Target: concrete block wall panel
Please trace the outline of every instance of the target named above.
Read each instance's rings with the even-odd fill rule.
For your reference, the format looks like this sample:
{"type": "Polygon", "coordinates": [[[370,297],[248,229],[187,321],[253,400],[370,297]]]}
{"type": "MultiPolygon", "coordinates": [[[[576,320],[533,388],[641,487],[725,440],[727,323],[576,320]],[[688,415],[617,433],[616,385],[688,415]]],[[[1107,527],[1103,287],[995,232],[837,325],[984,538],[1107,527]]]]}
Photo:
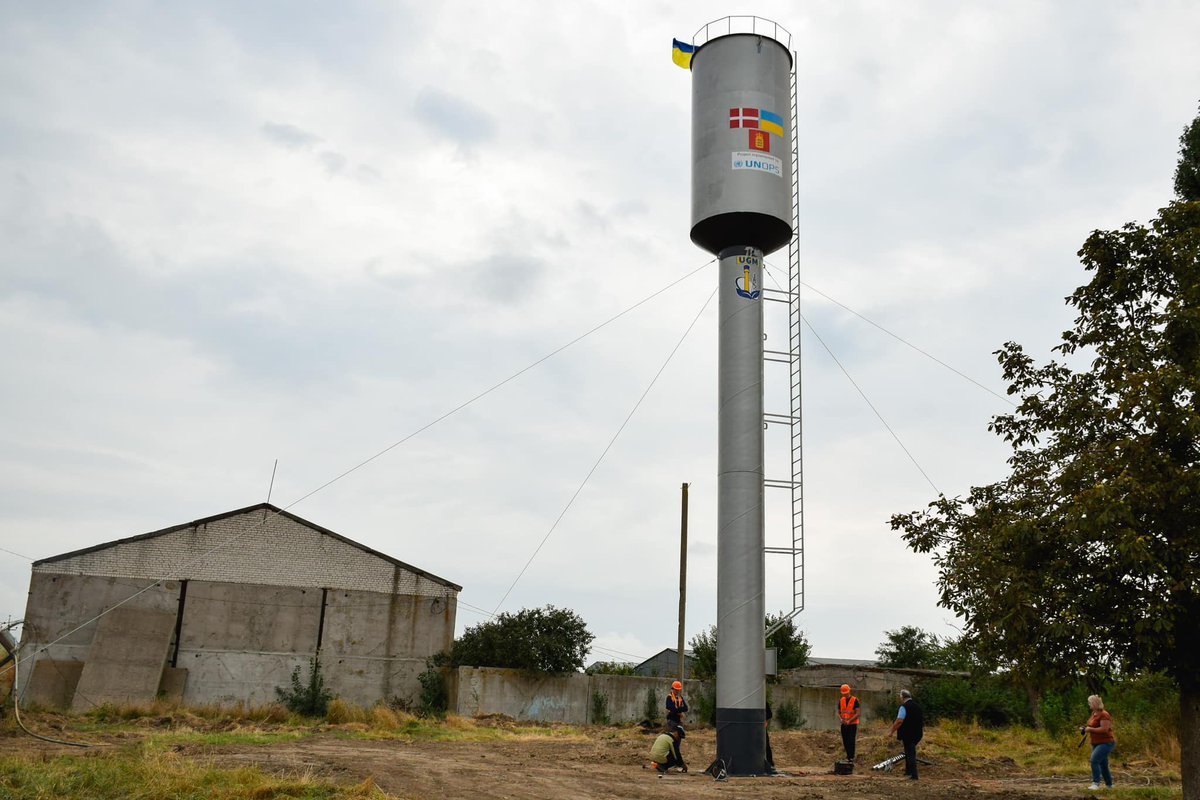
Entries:
{"type": "Polygon", "coordinates": [[[145,538],[138,538],[34,567],[34,571],[51,571],[140,578],[152,581],[166,575],[176,578],[217,582],[312,587],[332,587],[389,593],[395,592],[434,597],[453,590],[418,573],[403,570],[398,588],[394,563],[288,517],[253,510],[145,538]]]}
{"type": "MultiPolygon", "coordinates": [[[[31,578],[22,639],[23,650],[29,643],[45,644],[61,637],[110,608],[138,593],[143,592],[122,606],[175,612],[179,589],[178,581],[169,581],[144,591],[153,581],[125,577],[97,576],[56,572],[34,572],[31,578]]],[[[96,622],[91,622],[84,627],[68,635],[60,644],[90,646],[96,627],[96,622]]]]}
{"type": "MultiPolygon", "coordinates": [[[[590,681],[586,723],[596,722],[591,717],[591,696],[593,692],[602,693],[607,699],[608,715],[611,722],[637,722],[645,718],[647,696],[650,691],[654,692],[660,719],[665,716],[665,700],[670,688],[670,680],[660,678],[608,675],[592,675],[590,681]]],[[[698,682],[685,681],[684,695],[693,709],[692,691],[702,685],[698,682]]]]}
{"type": "Polygon", "coordinates": [[[509,669],[464,667],[458,669],[453,700],[456,713],[465,716],[482,716],[492,714],[502,714],[516,719],[577,724],[584,724],[590,702],[589,676],[579,673],[562,676],[536,675],[509,669]]]}
{"type": "Polygon", "coordinates": [[[316,652],[321,612],[322,593],[320,589],[273,586],[257,584],[236,584],[197,581],[188,583],[179,648],[190,650],[304,654],[310,656],[316,652]]]}
{"type": "Polygon", "coordinates": [[[256,706],[277,702],[276,687],[290,689],[292,672],[296,667],[300,668],[301,680],[308,680],[311,655],[280,653],[275,654],[195,651],[181,650],[176,667],[189,671],[183,694],[183,702],[187,705],[234,705],[239,703],[256,706]]]}
{"type": "Polygon", "coordinates": [[[168,667],[164,669],[160,686],[160,694],[164,700],[174,703],[182,703],[188,675],[188,669],[168,667]]]}
{"type": "Polygon", "coordinates": [[[386,659],[355,657],[334,658],[327,654],[322,655],[322,668],[326,677],[326,687],[337,697],[352,704],[367,707],[396,698],[414,705],[419,701],[420,684],[417,677],[425,668],[425,659],[386,659]]]}
{"type": "Polygon", "coordinates": [[[99,620],[97,631],[85,661],[71,705],[73,711],[81,713],[106,704],[121,705],[125,704],[148,705],[156,699],[168,653],[176,618],[175,612],[122,606],[114,609],[99,620]]]}
{"type": "Polygon", "coordinates": [[[22,675],[22,683],[27,687],[20,700],[24,706],[36,706],[66,710],[70,707],[83,666],[83,662],[71,660],[64,661],[41,658],[33,667],[28,681],[22,675]]]}
{"type": "Polygon", "coordinates": [[[333,656],[358,656],[380,658],[425,658],[449,648],[453,641],[456,601],[451,598],[343,590],[330,590],[327,595],[322,651],[333,656]]]}
{"type": "Polygon", "coordinates": [[[42,658],[63,661],[85,661],[98,626],[94,618],[123,601],[128,600],[121,608],[139,608],[176,614],[179,589],[178,582],[168,581],[147,590],[150,582],[137,579],[70,574],[46,571],[36,571],[32,574],[22,634],[22,662],[19,691],[24,691],[30,678],[35,674],[37,664],[42,658]],[[65,635],[62,641],[50,644],[65,635]]]}
{"type": "MultiPolygon", "coordinates": [[[[662,709],[670,684],[667,680],[632,676],[597,675],[537,676],[515,670],[464,667],[451,671],[448,683],[451,711],[466,717],[499,714],[522,720],[556,721],[571,724],[592,724],[591,701],[593,691],[607,696],[610,721],[620,723],[644,719],[647,690],[654,689],[657,708],[662,709]]],[[[808,730],[836,730],[841,726],[837,714],[838,689],[771,684],[769,691],[774,711],[787,701],[796,704],[808,730]]],[[[862,719],[870,720],[877,706],[891,704],[888,719],[894,714],[894,696],[886,692],[860,692],[856,691],[863,705],[862,719]]],[[[686,680],[684,691],[692,709],[688,722],[700,723],[695,698],[700,691],[713,692],[712,684],[686,680]]]]}

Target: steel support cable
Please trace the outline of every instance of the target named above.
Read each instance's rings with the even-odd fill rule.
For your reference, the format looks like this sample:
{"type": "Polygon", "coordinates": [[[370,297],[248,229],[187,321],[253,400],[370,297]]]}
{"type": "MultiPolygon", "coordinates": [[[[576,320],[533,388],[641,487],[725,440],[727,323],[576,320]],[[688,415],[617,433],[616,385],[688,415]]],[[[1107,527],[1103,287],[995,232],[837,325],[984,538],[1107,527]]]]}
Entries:
{"type": "Polygon", "coordinates": [[[571,497],[521,570],[495,607],[493,613],[497,612],[538,554],[614,444],[696,324],[716,293],[715,288],[695,316],[653,377],[620,426],[571,497]]]}
{"type": "MultiPolygon", "coordinates": [[[[268,521],[369,464],[423,432],[507,384],[565,350],[698,273],[717,260],[710,259],[701,265],[626,308],[516,372],[366,459],[315,488],[276,512],[264,516],[263,520],[176,567],[173,572],[177,573],[208,558],[214,552],[235,543],[250,533],[265,526],[268,521]]],[[[172,578],[165,576],[144,587],[128,597],[114,604],[99,614],[71,629],[53,641],[44,645],[25,659],[34,657],[117,608],[172,578]]],[[[10,668],[0,669],[0,675],[10,668]]]]}
{"type": "Polygon", "coordinates": [[[850,374],[815,330],[807,318],[802,316],[802,320],[836,364],[894,439],[917,469],[938,495],[942,497],[942,493],[937,487],[901,440],[850,374]]]}
{"type": "MultiPolygon", "coordinates": [[[[1017,403],[972,378],[956,368],[879,324],[808,283],[800,281],[800,284],[864,321],[908,347],[931,360],[992,395],[1015,407],[1017,403]]],[[[778,285],[772,274],[772,280],[778,285]]]]}

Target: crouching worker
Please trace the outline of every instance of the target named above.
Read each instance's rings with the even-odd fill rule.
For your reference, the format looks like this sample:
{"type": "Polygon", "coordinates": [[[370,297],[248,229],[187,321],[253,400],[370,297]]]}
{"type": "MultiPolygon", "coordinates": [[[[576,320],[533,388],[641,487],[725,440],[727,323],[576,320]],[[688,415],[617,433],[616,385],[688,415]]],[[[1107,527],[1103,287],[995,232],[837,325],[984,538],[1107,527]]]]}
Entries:
{"type": "Polygon", "coordinates": [[[687,772],[687,767],[680,754],[680,743],[686,734],[682,726],[676,725],[665,731],[656,738],[650,753],[651,767],[663,775],[672,767],[679,767],[681,772],[687,772]]]}

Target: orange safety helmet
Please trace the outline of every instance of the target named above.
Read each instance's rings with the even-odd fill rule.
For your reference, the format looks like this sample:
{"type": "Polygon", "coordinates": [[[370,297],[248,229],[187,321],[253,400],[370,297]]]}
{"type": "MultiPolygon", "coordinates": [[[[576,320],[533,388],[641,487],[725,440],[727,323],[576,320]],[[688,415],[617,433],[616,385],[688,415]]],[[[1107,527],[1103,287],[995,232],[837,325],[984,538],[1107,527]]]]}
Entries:
{"type": "Polygon", "coordinates": [[[681,691],[684,685],[679,681],[677,680],[672,683],[672,689],[677,691],[681,691]]]}
{"type": "Polygon", "coordinates": [[[841,684],[840,690],[843,695],[847,695],[850,694],[851,690],[850,686],[846,684],[841,684]]]}

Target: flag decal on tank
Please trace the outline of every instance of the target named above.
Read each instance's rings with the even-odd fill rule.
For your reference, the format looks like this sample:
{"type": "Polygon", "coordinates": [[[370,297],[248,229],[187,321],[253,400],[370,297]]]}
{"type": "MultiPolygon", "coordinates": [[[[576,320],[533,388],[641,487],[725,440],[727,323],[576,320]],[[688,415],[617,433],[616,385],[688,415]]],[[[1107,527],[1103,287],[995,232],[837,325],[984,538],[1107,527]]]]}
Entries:
{"type": "Polygon", "coordinates": [[[740,107],[729,109],[729,128],[741,128],[758,129],[783,137],[785,132],[784,120],[780,115],[764,109],[740,107]]]}

